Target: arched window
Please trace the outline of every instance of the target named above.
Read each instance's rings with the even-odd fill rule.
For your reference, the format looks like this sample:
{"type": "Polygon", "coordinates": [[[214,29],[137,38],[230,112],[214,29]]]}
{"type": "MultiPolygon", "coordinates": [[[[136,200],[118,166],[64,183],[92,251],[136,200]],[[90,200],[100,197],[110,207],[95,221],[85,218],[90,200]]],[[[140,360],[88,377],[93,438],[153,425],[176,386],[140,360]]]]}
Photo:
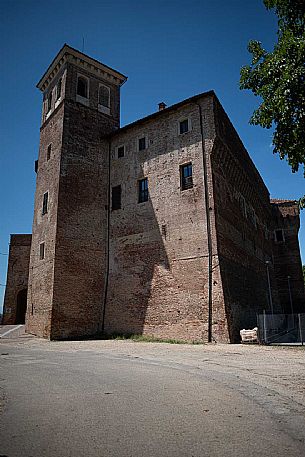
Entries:
{"type": "Polygon", "coordinates": [[[47,103],[47,112],[48,114],[51,110],[52,106],[52,92],[51,90],[48,96],[47,103]]]}
{"type": "Polygon", "coordinates": [[[62,80],[62,78],[60,78],[57,84],[57,91],[56,100],[59,100],[61,97],[62,80]]]}
{"type": "Polygon", "coordinates": [[[79,76],[77,82],[77,95],[78,95],[84,98],[88,98],[88,81],[85,77],[79,76]]]}
{"type": "Polygon", "coordinates": [[[107,87],[103,85],[100,85],[99,90],[99,104],[107,108],[110,108],[110,89],[107,87]]]}

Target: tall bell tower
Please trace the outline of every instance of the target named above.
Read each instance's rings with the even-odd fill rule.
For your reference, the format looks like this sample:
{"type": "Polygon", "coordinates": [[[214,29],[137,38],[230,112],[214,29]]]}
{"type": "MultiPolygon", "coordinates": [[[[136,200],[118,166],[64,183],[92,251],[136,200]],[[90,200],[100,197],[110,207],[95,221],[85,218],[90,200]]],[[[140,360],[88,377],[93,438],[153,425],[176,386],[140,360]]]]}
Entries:
{"type": "Polygon", "coordinates": [[[43,103],[36,187],[29,276],[26,330],[37,335],[53,339],[73,337],[94,334],[98,329],[102,308],[105,284],[107,245],[107,214],[109,179],[108,165],[109,155],[109,134],[119,128],[120,118],[120,88],[127,78],[120,73],[68,46],[64,45],[36,86],[43,92],[43,103]]]}

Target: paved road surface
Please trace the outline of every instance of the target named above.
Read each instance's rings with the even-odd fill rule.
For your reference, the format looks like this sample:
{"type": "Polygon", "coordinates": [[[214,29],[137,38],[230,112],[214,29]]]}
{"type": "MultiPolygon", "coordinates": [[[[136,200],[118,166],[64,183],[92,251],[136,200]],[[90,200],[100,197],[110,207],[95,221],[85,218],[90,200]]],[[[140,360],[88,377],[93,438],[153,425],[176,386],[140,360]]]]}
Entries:
{"type": "Polygon", "coordinates": [[[23,336],[25,333],[25,325],[0,325],[0,339],[3,338],[7,339],[8,338],[15,338],[21,336],[23,336]]]}
{"type": "Polygon", "coordinates": [[[136,457],[140,456],[201,457],[300,457],[305,455],[305,420],[304,405],[305,351],[301,349],[284,349],[218,345],[202,346],[135,343],[128,341],[53,342],[22,337],[18,339],[4,339],[0,340],[1,418],[0,456],[15,457],[136,457]]]}

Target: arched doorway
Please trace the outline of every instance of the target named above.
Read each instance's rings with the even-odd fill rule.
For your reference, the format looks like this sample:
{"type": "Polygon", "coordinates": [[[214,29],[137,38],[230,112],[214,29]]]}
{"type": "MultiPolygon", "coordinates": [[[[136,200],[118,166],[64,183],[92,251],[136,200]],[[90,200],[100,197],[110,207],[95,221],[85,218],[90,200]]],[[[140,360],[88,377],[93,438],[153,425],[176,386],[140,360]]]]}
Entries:
{"type": "Polygon", "coordinates": [[[25,317],[27,305],[27,289],[23,289],[18,293],[17,298],[17,302],[16,315],[15,324],[24,324],[25,322],[25,317]]]}

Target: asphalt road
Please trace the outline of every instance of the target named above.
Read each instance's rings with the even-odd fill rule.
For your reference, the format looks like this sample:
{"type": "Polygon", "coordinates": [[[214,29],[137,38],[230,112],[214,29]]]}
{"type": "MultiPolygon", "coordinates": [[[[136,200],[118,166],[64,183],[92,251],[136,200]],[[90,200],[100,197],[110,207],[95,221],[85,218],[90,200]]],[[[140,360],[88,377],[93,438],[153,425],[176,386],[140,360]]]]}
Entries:
{"type": "Polygon", "coordinates": [[[15,457],[136,457],[140,456],[211,457],[217,456],[236,457],[305,457],[305,410],[303,401],[305,351],[294,349],[250,348],[242,346],[202,346],[135,343],[127,341],[51,342],[22,337],[18,339],[1,339],[0,344],[1,393],[0,402],[1,419],[0,438],[0,456],[15,457]]]}

